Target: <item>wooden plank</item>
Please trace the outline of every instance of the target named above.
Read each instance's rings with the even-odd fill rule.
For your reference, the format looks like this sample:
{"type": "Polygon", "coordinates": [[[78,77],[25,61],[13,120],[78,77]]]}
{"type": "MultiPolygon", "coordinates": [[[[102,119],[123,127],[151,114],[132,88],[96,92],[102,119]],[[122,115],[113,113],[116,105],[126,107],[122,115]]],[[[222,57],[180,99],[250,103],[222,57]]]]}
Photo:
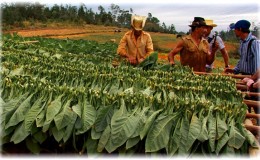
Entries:
{"type": "Polygon", "coordinates": [[[260,101],[247,100],[243,100],[243,101],[248,107],[259,108],[260,110],[260,101]]]}
{"type": "Polygon", "coordinates": [[[194,72],[195,74],[202,75],[216,75],[227,76],[238,79],[242,79],[247,77],[251,77],[251,75],[241,75],[237,74],[239,75],[232,74],[220,73],[222,74],[218,73],[213,73],[199,72],[194,72]]]}
{"type": "Polygon", "coordinates": [[[256,97],[260,97],[260,93],[258,92],[240,92],[243,94],[248,95],[246,96],[256,97]]]}
{"type": "Polygon", "coordinates": [[[249,118],[251,118],[260,119],[260,114],[248,113],[246,113],[246,117],[249,118]]]}

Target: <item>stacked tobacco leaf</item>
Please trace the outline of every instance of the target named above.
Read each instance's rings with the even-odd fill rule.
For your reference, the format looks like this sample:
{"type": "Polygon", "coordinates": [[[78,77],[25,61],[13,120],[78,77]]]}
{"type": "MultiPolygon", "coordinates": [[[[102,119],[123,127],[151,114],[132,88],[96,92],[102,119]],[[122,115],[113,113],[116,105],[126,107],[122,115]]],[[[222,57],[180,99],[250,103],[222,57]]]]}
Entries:
{"type": "Polygon", "coordinates": [[[214,155],[248,155],[249,147],[257,147],[257,142],[254,137],[243,125],[247,107],[243,102],[243,96],[236,90],[235,81],[231,78],[218,75],[212,76],[195,76],[190,68],[178,66],[172,67],[168,65],[156,64],[158,52],[153,53],[146,61],[138,67],[130,66],[122,63],[115,68],[112,64],[117,45],[112,47],[110,43],[100,44],[91,41],[77,40],[60,40],[37,38],[23,38],[16,35],[12,36],[6,34],[3,38],[3,44],[1,56],[1,134],[3,150],[5,149],[5,144],[14,143],[14,144],[25,143],[32,153],[41,153],[47,149],[51,152],[62,153],[100,154],[111,153],[127,155],[134,154],[142,155],[154,153],[166,154],[170,156],[214,155]],[[20,43],[27,40],[36,40],[40,42],[33,44],[20,43]]]}

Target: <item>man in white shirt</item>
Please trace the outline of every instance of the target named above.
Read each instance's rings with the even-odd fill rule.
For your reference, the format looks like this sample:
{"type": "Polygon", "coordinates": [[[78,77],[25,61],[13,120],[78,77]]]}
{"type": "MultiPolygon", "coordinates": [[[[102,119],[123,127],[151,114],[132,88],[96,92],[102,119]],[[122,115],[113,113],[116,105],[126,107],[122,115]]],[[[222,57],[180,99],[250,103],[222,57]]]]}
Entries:
{"type": "MultiPolygon", "coordinates": [[[[205,22],[207,27],[207,31],[205,35],[205,36],[208,40],[210,47],[210,51],[213,45],[214,46],[216,43],[217,42],[219,47],[218,48],[222,54],[222,56],[224,60],[225,64],[225,68],[229,68],[229,57],[227,51],[226,51],[224,43],[222,39],[216,34],[212,32],[213,27],[216,27],[217,25],[213,23],[213,20],[207,19],[205,19],[205,22]]],[[[207,64],[206,66],[206,70],[207,72],[211,72],[213,67],[213,63],[211,64],[207,64]]]]}

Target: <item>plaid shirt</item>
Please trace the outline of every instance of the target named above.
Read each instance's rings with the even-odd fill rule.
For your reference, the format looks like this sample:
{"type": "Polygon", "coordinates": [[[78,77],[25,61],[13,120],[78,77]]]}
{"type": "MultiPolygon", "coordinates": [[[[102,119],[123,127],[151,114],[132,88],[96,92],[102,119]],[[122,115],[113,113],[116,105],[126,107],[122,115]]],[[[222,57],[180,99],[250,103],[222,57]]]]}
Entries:
{"type": "Polygon", "coordinates": [[[252,39],[256,39],[256,37],[251,34],[253,33],[249,33],[248,37],[244,40],[241,40],[240,43],[239,53],[240,55],[240,59],[234,69],[234,73],[237,74],[241,73],[244,74],[251,75],[255,73],[256,71],[260,66],[260,41],[258,40],[254,40],[251,44],[251,50],[250,47],[248,52],[248,45],[250,40],[252,39]]]}

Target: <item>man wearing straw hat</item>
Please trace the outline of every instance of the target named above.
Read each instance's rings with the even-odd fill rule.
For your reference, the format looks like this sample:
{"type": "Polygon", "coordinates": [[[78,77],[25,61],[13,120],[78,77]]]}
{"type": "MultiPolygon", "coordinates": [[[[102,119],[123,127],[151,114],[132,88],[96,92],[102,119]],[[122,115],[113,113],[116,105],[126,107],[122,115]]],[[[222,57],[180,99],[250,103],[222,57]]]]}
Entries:
{"type": "Polygon", "coordinates": [[[207,41],[204,37],[204,36],[206,32],[206,24],[204,18],[200,17],[194,17],[194,20],[191,25],[189,25],[191,28],[191,34],[182,38],[177,44],[175,48],[168,54],[168,59],[171,65],[175,64],[174,60],[174,56],[180,52],[180,59],[181,65],[186,66],[188,66],[194,70],[192,71],[202,72],[206,72],[206,67],[205,69],[206,64],[210,64],[214,61],[215,55],[218,45],[214,46],[210,52],[209,47],[209,45],[207,41]]]}
{"type": "MultiPolygon", "coordinates": [[[[227,51],[226,51],[224,43],[222,39],[217,34],[213,34],[212,29],[217,26],[217,25],[213,23],[213,20],[209,19],[205,19],[206,27],[206,31],[205,38],[207,39],[210,46],[210,50],[212,49],[212,45],[213,47],[217,42],[219,47],[218,48],[222,54],[222,56],[224,60],[225,64],[225,68],[229,68],[229,57],[227,51]]],[[[206,70],[207,72],[211,72],[213,67],[213,63],[211,64],[207,64],[206,66],[206,70]]]]}
{"type": "Polygon", "coordinates": [[[132,15],[131,20],[131,27],[132,29],[130,31],[126,32],[122,39],[121,39],[117,50],[117,54],[126,59],[130,64],[135,65],[139,64],[141,62],[148,56],[153,52],[153,45],[152,40],[150,34],[144,31],[143,32],[144,25],[145,27],[146,17],[144,16],[132,15]]]}

